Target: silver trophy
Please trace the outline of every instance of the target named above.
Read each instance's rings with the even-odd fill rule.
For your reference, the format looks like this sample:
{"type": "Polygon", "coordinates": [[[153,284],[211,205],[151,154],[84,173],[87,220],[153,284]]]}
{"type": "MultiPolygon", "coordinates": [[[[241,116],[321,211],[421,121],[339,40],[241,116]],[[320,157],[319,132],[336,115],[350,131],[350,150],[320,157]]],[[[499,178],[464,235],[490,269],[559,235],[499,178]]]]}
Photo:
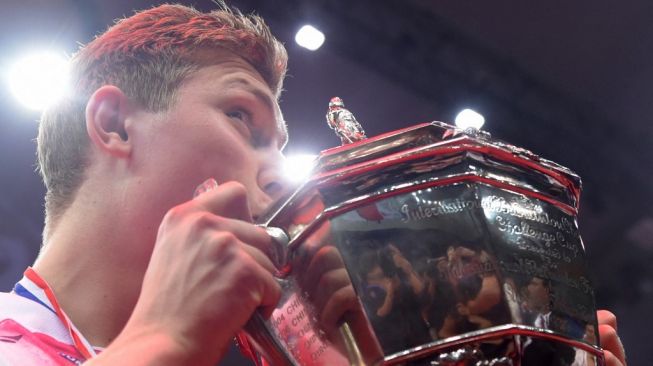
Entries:
{"type": "Polygon", "coordinates": [[[262,357],[273,365],[399,365],[458,366],[509,365],[518,366],[557,365],[592,366],[605,364],[599,344],[593,290],[588,278],[584,247],[578,232],[577,217],[581,179],[570,170],[525,150],[492,138],[487,132],[471,129],[462,130],[441,122],[426,123],[355,142],[350,136],[363,130],[352,116],[343,121],[337,118],[352,115],[341,106],[335,116],[330,107],[327,123],[339,133],[344,145],[322,152],[309,179],[261,221],[277,242],[278,280],[284,290],[280,301],[269,320],[256,315],[239,338],[244,349],[261,364],[262,357]]]}

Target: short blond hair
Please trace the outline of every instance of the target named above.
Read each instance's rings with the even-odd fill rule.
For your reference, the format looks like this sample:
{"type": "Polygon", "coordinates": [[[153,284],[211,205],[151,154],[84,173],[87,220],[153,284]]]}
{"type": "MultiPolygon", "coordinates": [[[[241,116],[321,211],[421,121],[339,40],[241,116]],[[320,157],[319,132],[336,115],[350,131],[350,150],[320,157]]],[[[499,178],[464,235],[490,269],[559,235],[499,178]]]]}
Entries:
{"type": "Polygon", "coordinates": [[[89,141],[85,125],[85,113],[86,103],[95,90],[104,85],[116,85],[131,99],[153,112],[166,110],[173,104],[176,91],[185,78],[198,69],[207,65],[207,58],[199,56],[209,50],[227,50],[244,59],[257,70],[273,92],[278,97],[281,91],[287,65],[287,54],[285,48],[271,33],[268,27],[260,17],[253,15],[245,15],[220,3],[219,9],[206,13],[181,5],[164,5],[136,13],[132,16],[121,20],[80,50],[73,58],[71,84],[73,93],[62,101],[44,112],[41,120],[37,142],[39,170],[47,190],[45,199],[46,217],[46,227],[57,219],[69,206],[83,180],[88,161],[87,153],[89,141]]]}

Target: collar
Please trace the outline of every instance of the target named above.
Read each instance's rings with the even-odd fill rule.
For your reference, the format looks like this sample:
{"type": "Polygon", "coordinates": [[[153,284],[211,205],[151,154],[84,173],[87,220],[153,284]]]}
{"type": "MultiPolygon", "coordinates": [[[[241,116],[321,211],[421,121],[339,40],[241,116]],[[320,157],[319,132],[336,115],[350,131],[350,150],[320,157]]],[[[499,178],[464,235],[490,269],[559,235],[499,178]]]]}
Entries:
{"type": "Polygon", "coordinates": [[[95,351],[88,341],[74,325],[59,305],[54,293],[45,280],[41,278],[33,268],[28,267],[24,273],[24,277],[15,285],[13,292],[18,295],[36,302],[56,314],[60,321],[68,331],[70,336],[73,341],[75,347],[87,360],[97,355],[95,351]]]}

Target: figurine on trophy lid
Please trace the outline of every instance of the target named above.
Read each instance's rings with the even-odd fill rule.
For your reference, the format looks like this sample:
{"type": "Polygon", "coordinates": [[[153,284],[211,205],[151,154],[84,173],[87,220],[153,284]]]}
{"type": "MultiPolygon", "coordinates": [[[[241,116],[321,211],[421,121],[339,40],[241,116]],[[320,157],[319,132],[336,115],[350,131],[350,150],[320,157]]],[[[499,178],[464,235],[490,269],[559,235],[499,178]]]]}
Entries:
{"type": "Polygon", "coordinates": [[[366,138],[365,132],[354,116],[349,110],[345,108],[342,99],[338,97],[334,97],[330,100],[328,112],[326,116],[327,122],[330,128],[335,130],[335,132],[340,138],[343,145],[355,142],[360,141],[366,138]]]}

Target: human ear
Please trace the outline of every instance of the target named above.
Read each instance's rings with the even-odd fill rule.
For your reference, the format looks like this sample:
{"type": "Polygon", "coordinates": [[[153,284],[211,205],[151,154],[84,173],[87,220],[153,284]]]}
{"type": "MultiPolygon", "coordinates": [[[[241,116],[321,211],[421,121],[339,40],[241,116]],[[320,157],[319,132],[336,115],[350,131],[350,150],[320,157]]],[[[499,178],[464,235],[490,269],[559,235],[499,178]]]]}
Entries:
{"type": "Polygon", "coordinates": [[[86,107],[86,128],[90,139],[95,146],[102,151],[114,156],[123,158],[129,156],[132,148],[128,133],[127,118],[130,108],[129,100],[122,90],[115,86],[109,85],[105,85],[96,90],[90,98],[86,107]]]}

